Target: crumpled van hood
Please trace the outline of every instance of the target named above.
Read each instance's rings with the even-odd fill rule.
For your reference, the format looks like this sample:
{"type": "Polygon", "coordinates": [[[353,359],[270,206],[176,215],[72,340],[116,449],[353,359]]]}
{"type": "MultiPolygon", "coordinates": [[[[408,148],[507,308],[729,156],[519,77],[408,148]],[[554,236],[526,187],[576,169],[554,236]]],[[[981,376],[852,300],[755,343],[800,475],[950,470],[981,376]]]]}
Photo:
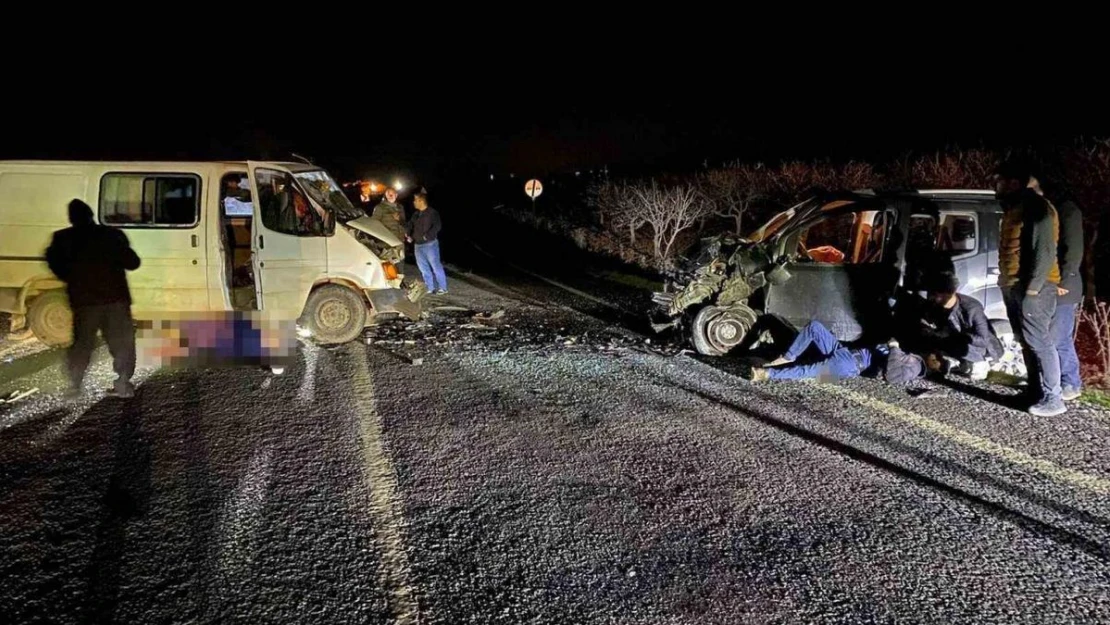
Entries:
{"type": "Polygon", "coordinates": [[[401,246],[403,243],[378,220],[372,217],[364,215],[353,220],[345,222],[345,225],[356,229],[380,240],[387,245],[391,247],[401,246]]]}

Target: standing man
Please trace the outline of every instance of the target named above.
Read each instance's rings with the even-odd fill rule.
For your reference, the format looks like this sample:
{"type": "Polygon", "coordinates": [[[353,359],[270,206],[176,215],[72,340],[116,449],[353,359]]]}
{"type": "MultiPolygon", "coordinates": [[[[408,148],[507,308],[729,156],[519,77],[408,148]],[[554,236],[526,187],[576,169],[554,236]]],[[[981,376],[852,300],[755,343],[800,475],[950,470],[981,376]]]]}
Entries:
{"type": "Polygon", "coordinates": [[[375,206],[372,213],[372,218],[377,219],[392,233],[402,242],[405,238],[405,219],[403,207],[397,203],[397,192],[392,188],[388,188],[385,193],[383,201],[375,206]]]}
{"type": "Polygon", "coordinates": [[[73,315],[73,343],[67,355],[67,367],[71,384],[71,397],[80,394],[85,373],[88,367],[98,331],[103,334],[113,360],[113,367],[118,377],[108,395],[131,398],[135,392],[131,380],[135,370],[136,358],[134,328],[130,310],[131,300],[125,272],[137,269],[140,265],[140,259],[131,248],[125,234],[119,229],[95,224],[91,207],[75,198],[68,206],[70,228],[55,232],[46,254],[51,271],[65,283],[73,315]]]}
{"type": "Polygon", "coordinates": [[[424,193],[418,193],[414,198],[415,213],[407,225],[407,240],[414,244],[417,263],[428,290],[434,294],[444,294],[448,293],[445,272],[441,263],[438,236],[441,229],[441,221],[438,212],[433,208],[429,207],[424,193]]]}
{"type": "Polygon", "coordinates": [[[1058,220],[1054,207],[1034,190],[1035,183],[1029,170],[1011,161],[999,168],[996,185],[997,196],[1004,210],[999,241],[999,281],[1012,329],[1022,345],[1027,367],[1030,393],[1035,393],[1029,412],[1037,416],[1054,416],[1067,412],[1062,398],[1060,360],[1052,334],[1052,323],[1057,303],[1057,287],[1061,281],[1057,257],[1058,220]]]}
{"type": "Polygon", "coordinates": [[[1084,254],[1083,216],[1075,202],[1066,198],[1059,206],[1058,212],[1060,232],[1057,257],[1061,279],[1058,289],[1058,301],[1053,323],[1053,334],[1061,365],[1062,399],[1069,402],[1081,397],[1082,385],[1080,374],[1080,365],[1075,346],[1076,315],[1083,298],[1083,279],[1080,269],[1084,254]]]}

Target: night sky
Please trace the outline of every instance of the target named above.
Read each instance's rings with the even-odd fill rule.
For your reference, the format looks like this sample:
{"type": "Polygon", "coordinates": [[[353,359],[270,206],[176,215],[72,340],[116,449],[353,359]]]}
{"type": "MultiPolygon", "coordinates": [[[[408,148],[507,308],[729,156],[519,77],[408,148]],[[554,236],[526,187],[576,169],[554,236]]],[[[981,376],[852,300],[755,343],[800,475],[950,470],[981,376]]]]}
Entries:
{"type": "Polygon", "coordinates": [[[526,69],[478,62],[462,68],[389,74],[383,71],[351,71],[362,65],[329,58],[311,66],[274,67],[272,85],[250,80],[251,72],[233,70],[194,74],[141,64],[110,76],[83,74],[6,97],[8,106],[0,132],[0,158],[161,159],[202,159],[287,158],[292,151],[306,156],[343,177],[401,175],[429,181],[494,174],[541,175],[604,166],[649,171],[695,166],[704,160],[802,158],[874,158],[949,145],[1053,145],[1079,135],[1098,135],[1110,128],[1109,117],[1089,115],[1102,106],[1074,91],[975,77],[955,79],[925,67],[903,75],[816,71],[811,76],[794,67],[739,68],[735,62],[685,73],[643,65],[631,70],[604,58],[585,56],[557,66],[542,62],[526,69]],[[525,76],[538,77],[532,87],[525,76]]]}

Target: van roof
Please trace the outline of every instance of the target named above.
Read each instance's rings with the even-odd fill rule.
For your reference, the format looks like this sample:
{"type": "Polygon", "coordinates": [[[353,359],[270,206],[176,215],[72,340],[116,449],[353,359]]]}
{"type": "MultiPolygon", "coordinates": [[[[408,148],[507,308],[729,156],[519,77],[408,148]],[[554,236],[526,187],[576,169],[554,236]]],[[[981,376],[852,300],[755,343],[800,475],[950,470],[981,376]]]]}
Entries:
{"type": "MultiPolygon", "coordinates": [[[[162,166],[169,166],[186,164],[225,165],[246,167],[248,161],[206,161],[192,160],[170,161],[126,160],[87,160],[83,161],[67,160],[43,160],[0,160],[0,165],[19,165],[84,166],[90,165],[113,166],[125,165],[162,166]]],[[[306,167],[305,163],[282,161],[259,161],[283,166],[306,167]]]]}

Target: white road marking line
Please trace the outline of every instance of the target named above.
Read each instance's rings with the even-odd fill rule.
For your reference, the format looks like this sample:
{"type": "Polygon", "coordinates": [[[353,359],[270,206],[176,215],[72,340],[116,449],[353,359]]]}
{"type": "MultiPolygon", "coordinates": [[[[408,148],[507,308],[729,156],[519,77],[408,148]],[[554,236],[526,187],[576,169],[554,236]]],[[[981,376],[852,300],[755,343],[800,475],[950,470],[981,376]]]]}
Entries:
{"type": "Polygon", "coordinates": [[[312,403],[314,399],[316,370],[318,366],[318,359],[320,348],[315,344],[311,342],[305,342],[301,350],[304,355],[305,361],[305,372],[298,390],[297,397],[300,402],[305,403],[312,403]]]}
{"type": "Polygon", "coordinates": [[[346,352],[354,362],[355,374],[352,384],[354,390],[362,444],[364,470],[370,498],[368,504],[376,531],[382,542],[382,586],[388,590],[392,611],[398,624],[412,624],[420,622],[419,604],[411,582],[411,575],[402,526],[402,515],[395,470],[383,440],[382,419],[376,408],[372,381],[364,349],[353,342],[346,352]]]}
{"type": "Polygon", "coordinates": [[[910,424],[981,452],[995,456],[1055,480],[1103,494],[1110,494],[1110,480],[1058,465],[1054,463],[1006,446],[939,421],[920,415],[914,412],[841,386],[829,384],[815,384],[821,390],[855,402],[860,405],[877,410],[886,415],[910,424]]]}
{"type": "Polygon", "coordinates": [[[257,546],[258,531],[262,516],[262,507],[272,471],[271,448],[266,448],[254,453],[246,471],[232,495],[226,500],[220,515],[217,537],[219,542],[217,571],[225,589],[240,588],[242,580],[249,578],[257,546]]]}

